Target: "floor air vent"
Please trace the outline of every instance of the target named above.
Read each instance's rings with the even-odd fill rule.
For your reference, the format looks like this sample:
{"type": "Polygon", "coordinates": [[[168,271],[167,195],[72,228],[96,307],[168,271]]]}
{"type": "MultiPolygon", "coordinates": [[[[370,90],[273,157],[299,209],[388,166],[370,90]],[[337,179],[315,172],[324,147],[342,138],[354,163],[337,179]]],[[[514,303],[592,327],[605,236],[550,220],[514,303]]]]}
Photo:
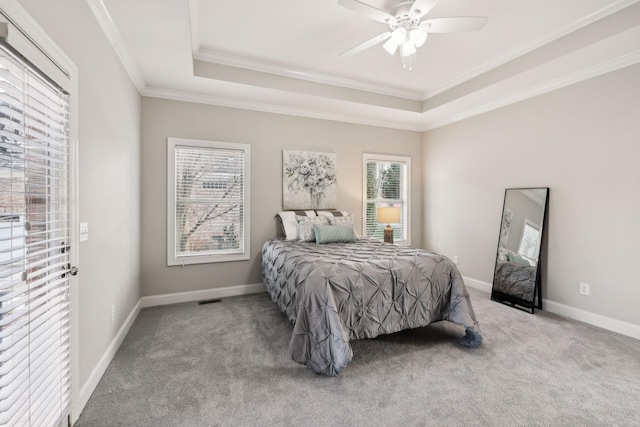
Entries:
{"type": "Polygon", "coordinates": [[[198,305],[210,304],[215,303],[221,302],[223,300],[220,298],[216,298],[218,299],[211,299],[198,301],[198,305]]]}

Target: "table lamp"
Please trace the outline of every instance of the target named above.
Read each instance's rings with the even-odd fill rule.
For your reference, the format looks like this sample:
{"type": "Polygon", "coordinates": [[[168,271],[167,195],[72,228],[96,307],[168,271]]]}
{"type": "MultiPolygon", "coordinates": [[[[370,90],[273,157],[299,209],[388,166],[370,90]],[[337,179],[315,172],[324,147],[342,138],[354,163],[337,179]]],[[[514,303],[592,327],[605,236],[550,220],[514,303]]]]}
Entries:
{"type": "Polygon", "coordinates": [[[401,211],[399,207],[377,207],[377,213],[378,223],[382,224],[386,223],[387,225],[384,231],[384,242],[389,243],[393,243],[393,230],[390,224],[393,223],[400,223],[401,217],[401,211]]]}

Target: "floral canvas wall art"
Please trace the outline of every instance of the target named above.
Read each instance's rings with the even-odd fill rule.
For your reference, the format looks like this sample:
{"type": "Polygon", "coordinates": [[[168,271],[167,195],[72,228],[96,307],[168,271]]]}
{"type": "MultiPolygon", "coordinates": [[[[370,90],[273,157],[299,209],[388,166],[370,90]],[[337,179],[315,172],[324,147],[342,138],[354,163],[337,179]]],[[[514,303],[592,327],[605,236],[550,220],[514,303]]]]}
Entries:
{"type": "Polygon", "coordinates": [[[337,166],[337,155],[330,153],[295,151],[283,150],[283,210],[320,209],[337,209],[337,182],[336,178],[337,166]]]}
{"type": "Polygon", "coordinates": [[[505,206],[503,214],[499,243],[499,247],[500,246],[506,247],[509,237],[510,231],[510,227],[513,220],[514,214],[513,210],[505,206]]]}

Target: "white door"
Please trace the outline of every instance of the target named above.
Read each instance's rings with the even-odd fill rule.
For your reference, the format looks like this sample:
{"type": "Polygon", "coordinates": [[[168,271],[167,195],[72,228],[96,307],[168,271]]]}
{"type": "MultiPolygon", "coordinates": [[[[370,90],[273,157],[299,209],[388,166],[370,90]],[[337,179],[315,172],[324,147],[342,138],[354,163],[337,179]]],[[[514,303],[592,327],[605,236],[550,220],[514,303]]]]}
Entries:
{"type": "Polygon", "coordinates": [[[77,271],[70,265],[70,215],[69,211],[70,159],[68,123],[69,111],[67,95],[7,47],[0,46],[0,425],[21,426],[52,426],[61,424],[68,415],[71,404],[69,276],[77,271]]]}

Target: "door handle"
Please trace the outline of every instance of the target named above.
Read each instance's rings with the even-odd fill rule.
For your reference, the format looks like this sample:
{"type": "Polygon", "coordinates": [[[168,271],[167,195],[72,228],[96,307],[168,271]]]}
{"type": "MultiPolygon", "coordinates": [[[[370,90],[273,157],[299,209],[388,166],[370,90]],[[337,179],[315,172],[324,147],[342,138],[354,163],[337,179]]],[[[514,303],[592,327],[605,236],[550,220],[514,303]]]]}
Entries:
{"type": "Polygon", "coordinates": [[[78,274],[79,270],[76,266],[71,266],[69,262],[66,266],[66,269],[65,273],[62,274],[62,278],[64,278],[68,275],[75,276],[78,274]]]}

